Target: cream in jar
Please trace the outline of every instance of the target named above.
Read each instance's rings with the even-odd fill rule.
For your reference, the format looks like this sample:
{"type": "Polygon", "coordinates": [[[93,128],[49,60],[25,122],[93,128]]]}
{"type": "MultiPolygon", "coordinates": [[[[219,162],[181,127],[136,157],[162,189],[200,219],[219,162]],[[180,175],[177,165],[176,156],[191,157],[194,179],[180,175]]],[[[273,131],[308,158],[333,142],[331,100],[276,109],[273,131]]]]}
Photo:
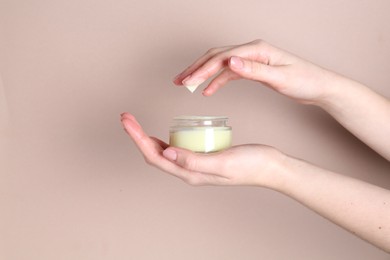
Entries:
{"type": "Polygon", "coordinates": [[[220,151],[230,147],[232,143],[232,129],[227,123],[228,118],[223,116],[180,116],[174,118],[170,130],[170,135],[169,142],[170,146],[178,147],[201,153],[207,153],[220,151]]]}

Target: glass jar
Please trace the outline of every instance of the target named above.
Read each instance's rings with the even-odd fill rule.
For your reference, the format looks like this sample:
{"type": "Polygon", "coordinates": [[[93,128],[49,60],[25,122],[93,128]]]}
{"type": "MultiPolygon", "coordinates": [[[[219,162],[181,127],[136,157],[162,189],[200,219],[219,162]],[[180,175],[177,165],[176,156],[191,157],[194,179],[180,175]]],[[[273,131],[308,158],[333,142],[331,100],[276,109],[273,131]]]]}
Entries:
{"type": "Polygon", "coordinates": [[[230,147],[232,142],[232,129],[227,123],[228,118],[224,116],[180,116],[174,118],[170,130],[170,135],[169,142],[170,146],[178,147],[201,153],[207,153],[220,151],[230,147]]]}

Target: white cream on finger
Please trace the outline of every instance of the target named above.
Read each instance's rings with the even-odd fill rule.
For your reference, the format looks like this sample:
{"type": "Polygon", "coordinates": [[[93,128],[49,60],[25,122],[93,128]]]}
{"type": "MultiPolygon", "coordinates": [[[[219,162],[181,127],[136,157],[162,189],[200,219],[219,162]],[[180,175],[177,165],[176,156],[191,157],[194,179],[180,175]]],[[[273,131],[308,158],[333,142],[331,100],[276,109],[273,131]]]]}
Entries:
{"type": "Polygon", "coordinates": [[[199,85],[187,85],[189,86],[184,86],[192,93],[194,93],[197,88],[199,85]]]}

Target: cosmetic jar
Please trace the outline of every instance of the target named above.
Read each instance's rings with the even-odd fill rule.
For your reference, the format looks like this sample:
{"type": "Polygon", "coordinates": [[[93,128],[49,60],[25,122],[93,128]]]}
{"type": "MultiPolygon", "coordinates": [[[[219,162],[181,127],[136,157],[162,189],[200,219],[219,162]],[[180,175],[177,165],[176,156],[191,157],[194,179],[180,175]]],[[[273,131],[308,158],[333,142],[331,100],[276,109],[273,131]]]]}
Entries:
{"type": "Polygon", "coordinates": [[[203,153],[208,153],[220,151],[230,147],[232,142],[232,128],[227,125],[228,118],[224,116],[180,116],[174,118],[171,125],[169,142],[170,146],[178,147],[190,150],[194,152],[203,153]]]}

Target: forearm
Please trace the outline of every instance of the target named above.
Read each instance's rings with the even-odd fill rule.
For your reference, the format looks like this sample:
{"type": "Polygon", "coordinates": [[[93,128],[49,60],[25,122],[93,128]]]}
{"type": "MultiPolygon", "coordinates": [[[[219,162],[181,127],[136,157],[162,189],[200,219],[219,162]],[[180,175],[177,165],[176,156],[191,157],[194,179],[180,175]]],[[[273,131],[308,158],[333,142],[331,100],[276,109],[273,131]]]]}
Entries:
{"type": "Polygon", "coordinates": [[[353,134],[385,158],[390,161],[390,101],[384,97],[376,93],[362,84],[338,75],[331,75],[332,80],[325,87],[328,91],[327,97],[317,104],[331,115],[341,124],[353,134]]]}
{"type": "Polygon", "coordinates": [[[368,183],[328,171],[291,157],[287,157],[280,171],[275,176],[279,181],[274,183],[274,189],[294,199],[338,225],[367,241],[384,250],[390,253],[390,191],[368,183]]]}

